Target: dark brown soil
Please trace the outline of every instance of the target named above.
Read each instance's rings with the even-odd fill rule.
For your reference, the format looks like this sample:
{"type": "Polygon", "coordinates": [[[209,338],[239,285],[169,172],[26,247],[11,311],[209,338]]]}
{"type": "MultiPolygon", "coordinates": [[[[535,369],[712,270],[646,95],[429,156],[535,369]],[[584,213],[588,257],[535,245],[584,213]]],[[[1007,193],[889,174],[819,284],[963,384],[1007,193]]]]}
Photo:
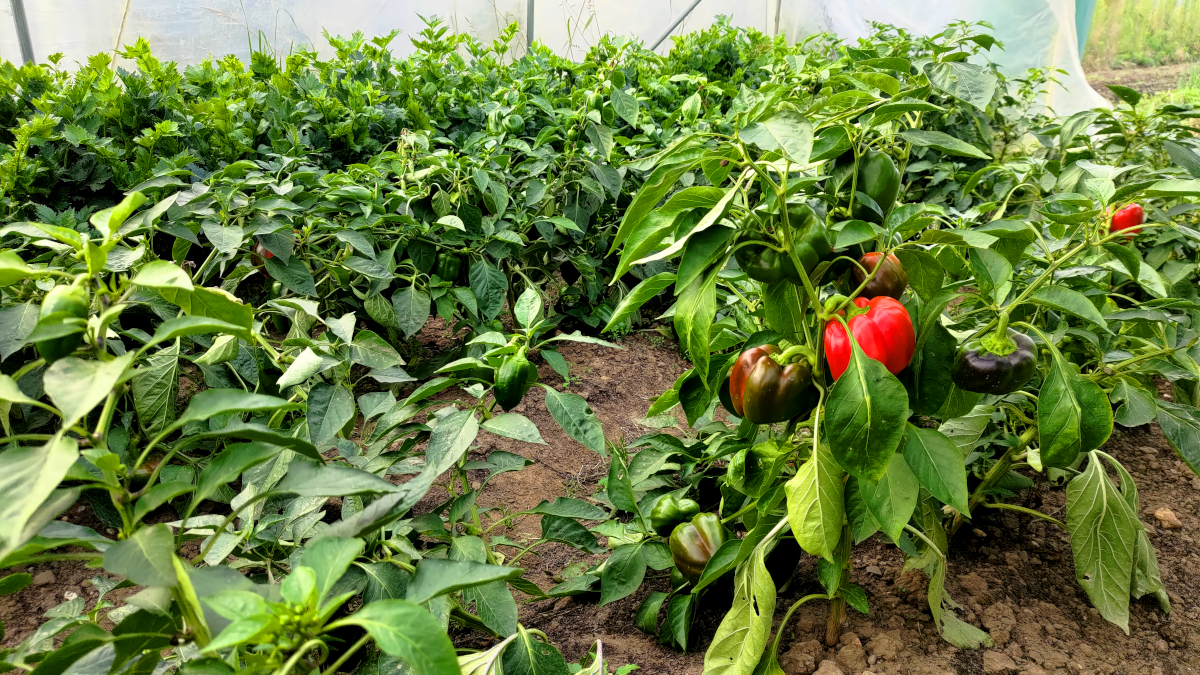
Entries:
{"type": "MultiPolygon", "coordinates": [[[[819,601],[799,609],[786,629],[779,659],[786,673],[854,674],[963,675],[1014,673],[1096,673],[1166,675],[1200,673],[1200,521],[1200,480],[1176,459],[1156,425],[1116,432],[1105,449],[1125,463],[1140,487],[1143,522],[1147,525],[1174,608],[1165,616],[1150,598],[1132,603],[1129,636],[1100,617],[1076,583],[1067,535],[1046,522],[1008,512],[983,514],[961,531],[952,548],[947,590],[962,606],[958,616],[991,632],[997,646],[983,651],[959,650],[942,641],[934,630],[925,599],[926,578],[915,572],[901,573],[902,553],[876,536],[854,549],[852,580],[866,588],[872,609],[868,617],[851,612],[839,647],[829,650],[817,641],[824,635],[827,605],[819,601]],[[1182,523],[1182,530],[1159,529],[1153,513],[1161,507],[1169,507],[1182,523]]],[[[703,653],[729,603],[716,601],[703,608],[694,635],[698,645],[686,655],[665,647],[636,630],[633,614],[648,591],[666,589],[666,579],[650,579],[635,596],[603,607],[574,599],[535,601],[522,607],[522,624],[545,631],[569,660],[579,659],[598,638],[611,664],[638,663],[643,673],[697,675],[702,671],[703,653]]],[[[650,430],[638,426],[650,401],[688,367],[673,345],[651,332],[622,339],[623,350],[561,342],[561,352],[571,365],[570,390],[585,397],[602,422],[608,439],[630,441],[650,430]]],[[[535,387],[517,410],[535,422],[548,445],[533,445],[481,434],[473,457],[504,449],[536,461],[524,470],[496,476],[480,498],[480,505],[516,512],[557,496],[589,497],[606,471],[608,461],[567,437],[544,409],[544,392],[535,387]]],[[[72,592],[94,600],[96,592],[87,581],[98,573],[72,561],[31,567],[39,583],[0,601],[0,617],[9,632],[2,646],[14,645],[43,621],[41,615],[72,592]]],[[[590,557],[565,546],[551,544],[521,558],[528,577],[547,589],[564,566],[590,557]]],[[[802,555],[794,582],[779,599],[777,621],[792,601],[817,590],[814,559],[802,555]]],[[[1041,483],[1030,492],[1025,505],[1062,519],[1063,490],[1041,483]]],[[[538,537],[537,517],[519,519],[504,534],[518,542],[538,537]]],[[[104,531],[86,507],[75,506],[66,517],[104,531]]],[[[423,342],[444,341],[445,328],[434,324],[421,333],[423,342]]],[[[546,365],[540,364],[541,381],[561,387],[563,380],[546,365]]],[[[483,646],[486,640],[465,634],[459,640],[483,646]]],[[[445,498],[435,494],[426,499],[431,506],[445,498]]]]}

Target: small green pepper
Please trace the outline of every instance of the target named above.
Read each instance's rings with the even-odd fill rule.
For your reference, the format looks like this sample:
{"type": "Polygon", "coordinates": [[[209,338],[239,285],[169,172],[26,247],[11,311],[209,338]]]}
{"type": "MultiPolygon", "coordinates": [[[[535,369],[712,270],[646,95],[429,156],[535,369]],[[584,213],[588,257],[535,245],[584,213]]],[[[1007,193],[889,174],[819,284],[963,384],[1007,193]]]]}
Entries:
{"type": "Polygon", "coordinates": [[[82,330],[72,330],[63,324],[74,319],[88,319],[89,301],[85,291],[75,286],[62,285],[52,288],[43,299],[39,314],[39,327],[62,327],[57,336],[36,342],[35,346],[39,354],[47,363],[51,363],[74,352],[82,342],[82,330]]]}
{"type": "Polygon", "coordinates": [[[505,358],[498,371],[493,392],[497,403],[507,411],[519,405],[525,394],[533,384],[537,381],[538,373],[536,366],[529,362],[526,356],[527,347],[522,347],[518,352],[505,358]]]}
{"type": "Polygon", "coordinates": [[[675,565],[686,578],[694,582],[700,578],[706,565],[716,551],[726,540],[728,535],[717,514],[711,513],[700,513],[689,522],[678,525],[670,536],[669,543],[675,565]]]}
{"type": "Polygon", "coordinates": [[[895,202],[900,188],[901,176],[893,160],[885,153],[873,150],[869,150],[860,157],[856,186],[856,190],[869,196],[879,208],[882,214],[876,212],[856,199],[853,211],[853,218],[881,224],[895,202]]]}
{"type": "Polygon", "coordinates": [[[690,498],[679,499],[673,494],[668,493],[658,500],[651,512],[650,519],[651,527],[661,536],[668,536],[675,528],[679,524],[692,518],[700,512],[699,504],[690,498]]]}
{"type": "Polygon", "coordinates": [[[444,281],[455,282],[460,275],[463,267],[463,261],[461,257],[455,254],[446,251],[442,251],[438,253],[434,271],[435,274],[444,281]]]}

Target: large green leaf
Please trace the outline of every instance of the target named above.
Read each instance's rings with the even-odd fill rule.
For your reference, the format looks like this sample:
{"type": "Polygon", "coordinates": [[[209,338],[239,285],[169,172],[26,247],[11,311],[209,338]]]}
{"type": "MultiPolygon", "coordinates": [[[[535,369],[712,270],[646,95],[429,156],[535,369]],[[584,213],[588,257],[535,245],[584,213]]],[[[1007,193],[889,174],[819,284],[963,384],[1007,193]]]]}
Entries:
{"type": "Polygon", "coordinates": [[[309,393],[307,418],[310,437],[314,445],[322,450],[333,443],[342,429],[355,415],[355,405],[352,393],[343,385],[333,385],[321,382],[312,387],[309,393]]]}
{"type": "Polygon", "coordinates": [[[132,379],[132,391],[139,422],[147,433],[153,435],[158,433],[175,419],[175,404],[178,393],[179,363],[179,345],[175,344],[146,358],[132,379]]]}
{"type": "Polygon", "coordinates": [[[283,407],[297,407],[285,400],[277,397],[234,389],[208,389],[197,394],[190,399],[188,407],[176,422],[174,426],[181,426],[189,422],[203,420],[231,412],[271,412],[283,407]]]}
{"type": "Polygon", "coordinates": [[[329,630],[344,626],[358,626],[366,629],[381,650],[386,653],[401,658],[419,675],[460,675],[455,649],[439,620],[427,610],[410,601],[396,599],[378,601],[365,606],[347,617],[328,625],[329,630]]]}
{"type": "Polygon", "coordinates": [[[62,428],[70,428],[86,416],[123,382],[134,376],[132,366],[135,354],[130,352],[109,361],[87,361],[72,357],[63,358],[56,361],[47,369],[43,377],[45,391],[63,414],[62,428]]]}
{"type": "Polygon", "coordinates": [[[1156,400],[1157,408],[1156,418],[1165,436],[1172,447],[1194,472],[1200,474],[1200,411],[1193,407],[1165,400],[1156,400]]]}
{"type": "Polygon", "coordinates": [[[213,495],[220,487],[233,481],[246,470],[270,459],[281,451],[282,447],[262,442],[232,444],[228,446],[209,461],[201,472],[189,511],[193,510],[202,501],[213,495]]]}
{"type": "Polygon", "coordinates": [[[21,540],[27,524],[41,506],[59,485],[79,457],[78,445],[74,439],[56,435],[40,447],[13,447],[0,452],[0,494],[7,495],[0,503],[0,559],[22,544],[21,540]]]}
{"type": "Polygon", "coordinates": [[[626,319],[637,311],[643,305],[675,282],[677,276],[672,272],[662,272],[645,279],[640,282],[624,297],[613,312],[602,332],[609,332],[624,324],[626,319]]]}
{"type": "Polygon", "coordinates": [[[678,296],[675,313],[673,320],[675,331],[695,370],[703,378],[707,379],[710,356],[710,330],[715,318],[716,310],[716,275],[711,274],[704,277],[698,278],[678,296]]]}
{"type": "Polygon", "coordinates": [[[569,436],[591,450],[602,456],[606,456],[605,439],[601,423],[594,413],[585,399],[578,395],[567,391],[558,391],[546,385],[540,385],[546,390],[546,406],[551,415],[569,436]]]}
{"type": "Polygon", "coordinates": [[[776,151],[792,162],[800,164],[808,164],[813,142],[813,126],[803,115],[793,110],[782,110],[769,118],[760,122],[755,122],[742,129],[739,133],[739,138],[744,142],[755,145],[765,151],[776,151]]]}
{"type": "Polygon", "coordinates": [[[137,530],[131,537],[108,548],[104,555],[104,567],[106,571],[128,579],[138,585],[149,587],[173,587],[178,583],[172,559],[174,555],[174,541],[170,530],[166,525],[158,524],[137,530]]]}
{"type": "Polygon", "coordinates": [[[879,524],[881,529],[894,541],[898,541],[916,506],[920,485],[902,454],[893,452],[886,473],[877,483],[857,478],[859,491],[865,504],[879,524]]]}
{"type": "Polygon", "coordinates": [[[551,644],[535,637],[523,627],[519,627],[513,643],[504,653],[500,671],[506,675],[568,675],[570,671],[561,653],[551,644]]]}
{"type": "Polygon", "coordinates": [[[949,155],[966,157],[978,159],[990,159],[989,155],[968,143],[944,132],[928,130],[909,129],[899,135],[914,145],[924,147],[931,147],[949,155]]]}
{"type": "Polygon", "coordinates": [[[908,466],[922,486],[941,501],[964,514],[968,512],[967,479],[963,456],[951,441],[938,430],[922,428],[908,424],[903,453],[908,466]]]}
{"type": "Polygon", "coordinates": [[[643,551],[644,542],[620,545],[613,550],[601,574],[601,586],[600,605],[611,603],[628,596],[639,588],[645,575],[647,564],[643,551]]]}
{"type": "Polygon", "coordinates": [[[903,438],[908,411],[908,395],[904,387],[887,369],[883,364],[866,356],[856,342],[852,341],[853,352],[847,368],[831,389],[826,414],[825,426],[831,451],[838,464],[850,474],[865,480],[878,481],[886,471],[892,455],[903,438]]]}
{"type": "Polygon", "coordinates": [[[524,569],[479,563],[466,560],[426,559],[419,562],[416,567],[416,572],[408,587],[407,600],[420,604],[425,603],[438,596],[465,588],[495,581],[503,581],[520,577],[524,569]]]}
{"type": "Polygon", "coordinates": [[[733,605],[718,627],[704,660],[704,674],[709,675],[752,675],[768,643],[776,602],[776,588],[765,565],[766,547],[760,546],[738,569],[735,575],[733,605]]]}
{"type": "Polygon", "coordinates": [[[1112,408],[1107,396],[1098,385],[1074,372],[1057,349],[1052,349],[1052,366],[1038,395],[1037,416],[1043,466],[1062,467],[1071,465],[1081,452],[1086,452],[1101,446],[1111,434],[1113,422],[1112,408]]]}
{"type": "Polygon", "coordinates": [[[997,90],[998,80],[995,74],[985,67],[965,61],[950,61],[946,62],[929,62],[924,67],[924,71],[935,88],[982,111],[987,108],[997,90]]]}
{"type": "Polygon", "coordinates": [[[833,561],[834,551],[841,537],[845,510],[843,492],[843,472],[827,447],[822,446],[798,469],[796,474],[785,485],[789,523],[798,543],[808,553],[833,561]]]}
{"type": "Polygon", "coordinates": [[[1066,522],[1075,563],[1077,580],[1087,593],[1093,605],[1105,619],[1119,626],[1128,634],[1128,609],[1134,569],[1138,532],[1144,529],[1135,514],[1109,478],[1098,453],[1091,452],[1085,470],[1067,484],[1066,522]]]}
{"type": "Polygon", "coordinates": [[[340,578],[341,579],[357,556],[362,553],[365,545],[362,539],[353,538],[325,537],[311,542],[305,547],[301,557],[300,564],[313,570],[315,574],[318,600],[322,602],[340,578]]]}

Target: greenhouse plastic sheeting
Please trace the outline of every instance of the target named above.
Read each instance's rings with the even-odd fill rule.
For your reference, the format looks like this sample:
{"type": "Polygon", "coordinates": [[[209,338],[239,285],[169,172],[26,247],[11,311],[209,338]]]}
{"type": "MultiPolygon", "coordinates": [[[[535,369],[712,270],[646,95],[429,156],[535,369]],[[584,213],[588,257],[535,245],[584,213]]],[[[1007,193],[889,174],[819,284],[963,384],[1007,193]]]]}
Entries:
{"type": "MultiPolygon", "coordinates": [[[[52,53],[63,53],[66,66],[144,36],[160,59],[186,64],[231,53],[247,61],[251,48],[269,45],[284,53],[299,45],[311,45],[326,56],[332,52],[322,34],[346,35],[360,29],[369,37],[399,30],[403,33],[391,46],[400,55],[413,50],[408,39],[424,28],[419,15],[443,17],[452,28],[490,41],[511,21],[528,28],[528,0],[203,0],[23,0],[35,59],[42,61],[52,53]]],[[[1078,53],[1074,0],[939,0],[916,3],[893,0],[702,0],[673,33],[678,34],[703,28],[720,15],[728,15],[735,24],[796,37],[827,30],[850,40],[869,34],[871,21],[890,23],[921,34],[937,33],[953,20],[988,20],[1007,49],[989,54],[1009,75],[1020,75],[1026,68],[1049,65],[1069,72],[1062,79],[1068,90],[1053,91],[1045,102],[1061,115],[1107,103],[1085,81],[1078,53]]],[[[601,34],[608,32],[653,40],[693,3],[688,0],[534,0],[534,37],[564,56],[580,58],[601,34]]],[[[0,1],[0,57],[19,62],[20,49],[11,0],[0,1]]],[[[659,50],[671,47],[667,40],[659,50]]]]}

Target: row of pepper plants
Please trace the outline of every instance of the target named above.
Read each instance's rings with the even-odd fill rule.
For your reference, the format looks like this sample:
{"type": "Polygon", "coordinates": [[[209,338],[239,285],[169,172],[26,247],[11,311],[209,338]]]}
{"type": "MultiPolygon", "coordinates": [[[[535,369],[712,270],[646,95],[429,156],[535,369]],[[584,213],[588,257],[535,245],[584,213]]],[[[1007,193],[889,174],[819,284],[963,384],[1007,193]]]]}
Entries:
{"type": "Polygon", "coordinates": [[[680,406],[692,431],[684,438],[663,434],[640,439],[633,460],[618,454],[606,488],[611,505],[636,516],[625,528],[645,537],[618,547],[589,578],[605,603],[631,594],[658,556],[649,549],[666,543],[674,556],[670,590],[647,594],[638,611],[638,627],[684,649],[709,591],[732,576],[733,600],[704,656],[704,673],[782,673],[775,654],[793,611],[808,602],[829,604],[825,644],[836,646],[848,607],[868,613],[867,593],[849,580],[853,547],[879,532],[903,552],[906,567],[928,574],[928,609],[943,638],[961,648],[991,645],[989,634],[957,617],[945,584],[950,545],[959,528],[989,510],[1009,510],[1049,521],[1069,534],[1078,582],[1102,616],[1127,632],[1130,600],[1152,595],[1164,613],[1171,610],[1154,551],[1138,516],[1138,488],[1118,458],[1100,449],[1115,429],[1157,422],[1172,445],[1194,470],[1200,465],[1195,270],[1196,231],[1189,220],[1200,186],[1192,111],[1176,107],[1144,110],[1137,92],[1114,86],[1121,103],[1115,111],[1088,111],[1061,120],[1030,111],[1028,94],[1052,85],[1051,72],[1002,85],[996,74],[967,60],[992,41],[959,24],[933,40],[894,40],[848,48],[837,64],[810,60],[737,97],[728,114],[738,133],[690,133],[662,155],[623,217],[612,250],[621,254],[618,272],[651,261],[677,259],[677,269],[648,278],[626,296],[610,325],[662,290],[675,294],[672,323],[693,367],[650,406],[650,418],[680,406]],[[779,587],[789,584],[799,549],[816,557],[821,592],[797,598],[775,623],[779,587]],[[1029,474],[1042,474],[1066,488],[1065,519],[1007,501],[1033,484],[1029,474]],[[628,477],[648,452],[669,459],[682,481],[643,492],[628,477]],[[683,187],[679,179],[701,171],[706,183],[683,187]],[[1159,398],[1158,383],[1171,382],[1173,397],[1159,398]]]}
{"type": "MultiPolygon", "coordinates": [[[[1133,427],[1156,418],[1185,459],[1196,457],[1195,232],[1187,225],[1199,161],[1183,109],[1144,110],[1127,90],[1125,107],[1056,120],[1033,107],[1052,72],[1011,81],[965,60],[994,42],[968,25],[925,40],[887,29],[851,48],[822,35],[796,46],[723,24],[682,38],[665,58],[624,39],[605,38],[578,64],[539,48],[517,59],[508,49],[516,28],[487,46],[431,22],[406,60],[392,57],[388,38],[331,39],[338,55],[255,53],[248,69],[232,57],[179,70],[155,60],[143,41],[123,51],[138,71],[115,70],[103,54],[71,73],[52,64],[3,67],[3,116],[10,141],[0,161],[7,250],[0,251],[0,398],[6,411],[0,516],[0,567],[79,559],[125,580],[94,579],[100,601],[68,600],[17,647],[0,652],[8,667],[35,672],[368,672],[400,666],[422,673],[607,673],[602,644],[570,665],[542,634],[519,624],[517,597],[595,596],[610,603],[637,591],[649,569],[672,572],[672,591],[648,595],[638,625],[683,649],[706,589],[733,584],[734,603],[706,657],[706,672],[779,672],[773,657],[789,613],[768,647],[778,588],[794,573],[801,550],[820,557],[819,574],[830,607],[829,640],[836,640],[847,605],[865,611],[867,596],[847,578],[852,545],[881,530],[930,578],[930,611],[955,645],[986,644],[987,635],[956,618],[943,588],[950,536],[981,509],[1021,509],[1004,501],[1029,485],[1027,468],[1068,480],[1068,518],[1081,582],[1105,617],[1124,625],[1130,595],[1166,598],[1148,541],[1138,528],[1136,487],[1115,459],[1097,450],[1117,423],[1133,427]],[[612,444],[582,397],[544,384],[546,409],[573,439],[612,461],[602,491],[591,499],[558,498],[516,515],[476,504],[491,478],[531,463],[513,452],[468,455],[480,431],[535,444],[544,442],[534,424],[512,410],[536,383],[538,359],[567,377],[562,340],[617,346],[595,336],[659,314],[670,320],[694,367],[650,407],[651,420],[681,405],[691,431],[612,444]],[[520,558],[550,542],[609,557],[578,567],[548,591],[522,576],[520,558]],[[1150,219],[1133,238],[1109,231],[1110,213],[1137,198],[1150,219]],[[413,338],[436,313],[457,337],[453,348],[431,355],[413,338]],[[114,536],[56,519],[82,499],[114,536]],[[457,654],[449,635],[468,630],[497,637],[490,649],[457,654]],[[541,519],[538,539],[514,542],[502,529],[520,516],[541,519]],[[115,587],[142,587],[119,607],[102,598],[115,587]],[[1174,403],[1156,399],[1153,377],[1174,382],[1174,403]],[[183,377],[204,389],[177,405],[183,377]]],[[[29,573],[0,578],[0,594],[25,587],[29,573]]]]}

